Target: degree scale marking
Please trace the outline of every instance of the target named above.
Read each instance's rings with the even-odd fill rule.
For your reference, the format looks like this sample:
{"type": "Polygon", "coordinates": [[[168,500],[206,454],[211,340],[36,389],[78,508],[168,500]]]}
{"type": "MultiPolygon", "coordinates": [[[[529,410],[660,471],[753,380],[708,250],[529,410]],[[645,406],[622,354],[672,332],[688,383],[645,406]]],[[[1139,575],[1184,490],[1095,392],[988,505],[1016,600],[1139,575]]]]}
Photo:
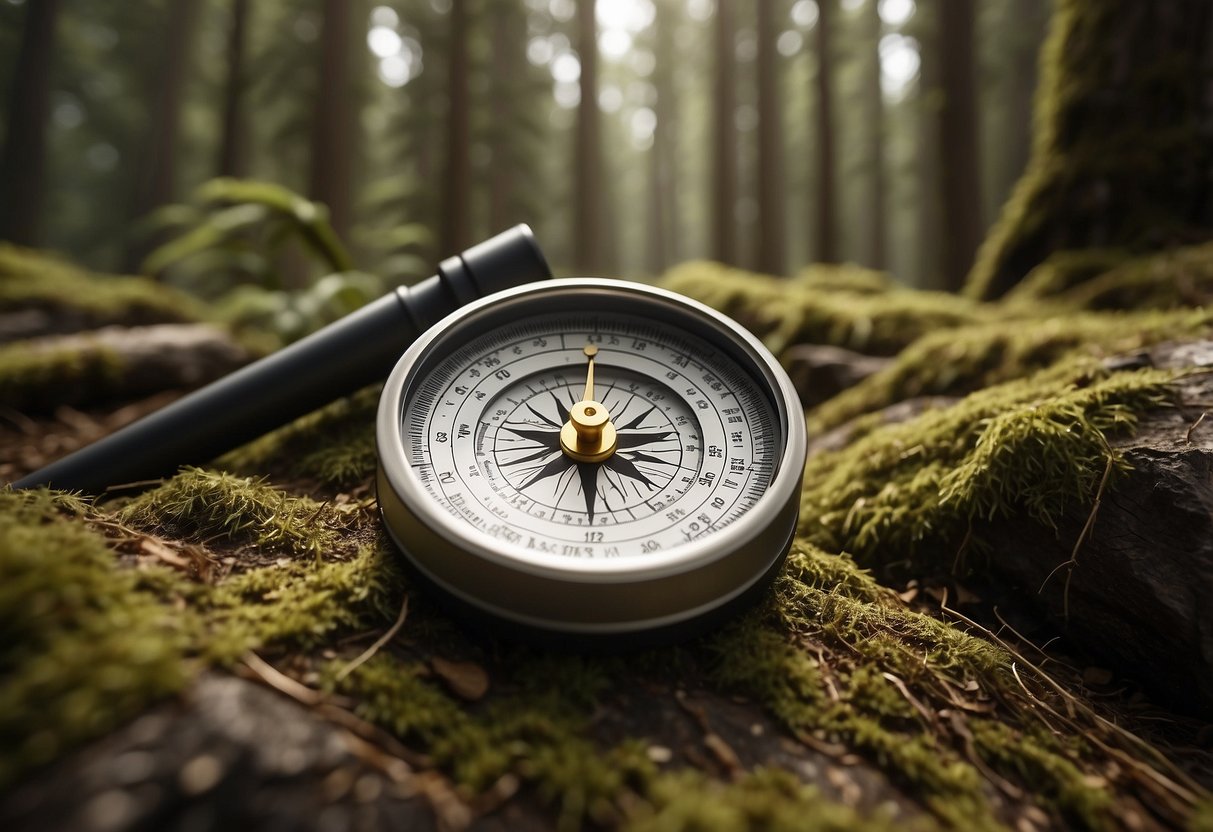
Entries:
{"type": "MultiPolygon", "coordinates": [[[[777,456],[773,407],[747,375],[705,342],[690,343],[681,331],[621,320],[613,316],[547,316],[502,327],[467,343],[427,375],[403,416],[416,464],[421,450],[429,476],[420,476],[427,490],[451,513],[485,529],[488,523],[501,523],[526,536],[534,531],[548,550],[584,555],[577,546],[588,528],[603,529],[602,542],[610,545],[660,539],[663,548],[723,526],[742,515],[770,481],[777,456]],[[609,405],[621,428],[669,434],[670,445],[680,445],[678,432],[646,418],[679,409],[718,420],[713,429],[722,455],[708,459],[709,437],[696,421],[681,428],[685,436],[697,435],[697,461],[675,467],[673,477],[712,472],[713,480],[682,483],[683,492],[651,492],[639,481],[603,468],[596,486],[595,523],[589,524],[582,474],[556,478],[560,489],[552,506],[540,506],[526,493],[510,486],[492,466],[492,456],[501,452],[508,434],[491,406],[506,393],[523,405],[521,412],[502,414],[508,420],[525,417],[536,427],[552,427],[536,414],[546,414],[550,422],[562,417],[560,393],[570,402],[578,400],[584,379],[579,352],[589,338],[598,343],[602,382],[614,388],[609,405]],[[622,368],[609,362],[612,339],[618,339],[615,359],[640,367],[647,384],[629,392],[622,368]],[[473,427],[475,437],[455,438],[460,422],[473,427]],[[732,444],[726,426],[743,431],[742,445],[732,444]],[[465,461],[476,459],[472,474],[455,463],[454,454],[465,461]],[[563,493],[577,499],[578,512],[561,503],[563,493]],[[712,403],[709,410],[694,413],[699,396],[712,403]],[[645,392],[667,395],[663,403],[644,399],[645,392]],[[650,526],[629,531],[635,517],[650,526]],[[647,341],[647,357],[631,345],[647,341]],[[493,376],[503,369],[512,377],[503,382],[493,376]],[[547,340],[543,350],[530,346],[534,339],[547,340]],[[620,504],[622,493],[641,502],[620,504]],[[465,384],[468,390],[459,397],[452,390],[465,384]],[[445,444],[433,441],[443,432],[448,436],[445,444]],[[720,510],[708,505],[724,498],[720,510]]],[[[640,440],[628,452],[630,465],[650,482],[660,462],[672,462],[671,454],[655,455],[640,440]]],[[[540,445],[518,441],[519,457],[538,452],[540,445]]]]}

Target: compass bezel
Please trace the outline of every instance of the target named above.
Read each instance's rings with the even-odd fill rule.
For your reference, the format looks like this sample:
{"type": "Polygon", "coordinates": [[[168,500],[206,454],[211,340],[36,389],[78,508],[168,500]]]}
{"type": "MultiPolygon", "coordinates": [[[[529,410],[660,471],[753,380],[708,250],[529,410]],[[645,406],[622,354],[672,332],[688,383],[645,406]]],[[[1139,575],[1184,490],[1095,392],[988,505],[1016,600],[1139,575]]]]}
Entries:
{"type": "Polygon", "coordinates": [[[671,292],[637,283],[596,278],[572,278],[527,285],[491,295],[456,311],[424,333],[401,358],[385,385],[378,412],[376,434],[379,459],[378,490],[380,507],[388,533],[413,566],[440,588],[488,614],[543,630],[584,633],[620,633],[652,629],[702,617],[737,597],[772,573],[789,548],[798,513],[806,440],[799,399],[784,370],[755,337],[731,319],[699,303],[671,292]],[[576,308],[618,312],[677,327],[704,339],[739,366],[767,398],[777,418],[781,447],[766,493],[740,517],[717,531],[659,552],[604,559],[575,558],[539,552],[488,535],[442,509],[411,470],[402,416],[416,385],[456,349],[493,328],[527,317],[576,308]]]}

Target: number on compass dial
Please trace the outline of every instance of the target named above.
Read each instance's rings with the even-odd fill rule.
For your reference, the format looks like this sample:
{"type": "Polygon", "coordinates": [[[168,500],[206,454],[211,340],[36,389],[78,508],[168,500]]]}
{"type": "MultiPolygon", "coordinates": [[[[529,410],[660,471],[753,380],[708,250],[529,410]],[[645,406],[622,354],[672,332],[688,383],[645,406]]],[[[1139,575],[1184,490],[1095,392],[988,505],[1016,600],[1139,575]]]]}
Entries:
{"type": "Polygon", "coordinates": [[[484,336],[434,372],[422,386],[433,391],[431,404],[411,402],[403,416],[414,449],[424,487],[454,515],[495,536],[544,552],[583,557],[623,556],[661,550],[725,527],[755,503],[770,482],[777,452],[777,428],[772,404],[731,360],[692,335],[598,316],[591,327],[558,320],[534,321],[484,336]]]}

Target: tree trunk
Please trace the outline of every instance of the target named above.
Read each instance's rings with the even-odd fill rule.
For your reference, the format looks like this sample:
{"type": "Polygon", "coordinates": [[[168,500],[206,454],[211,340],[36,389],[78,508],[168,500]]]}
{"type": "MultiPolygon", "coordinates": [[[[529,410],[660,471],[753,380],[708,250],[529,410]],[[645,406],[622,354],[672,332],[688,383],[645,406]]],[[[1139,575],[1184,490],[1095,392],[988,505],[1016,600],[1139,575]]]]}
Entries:
{"type": "Polygon", "coordinates": [[[921,288],[937,290],[944,288],[941,252],[942,226],[940,202],[939,118],[938,113],[941,96],[941,69],[936,7],[928,3],[919,6],[913,20],[913,33],[920,45],[920,69],[916,97],[917,145],[915,226],[916,266],[915,284],[921,288]]]}
{"type": "Polygon", "coordinates": [[[576,17],[577,33],[577,51],[580,62],[580,101],[578,105],[575,156],[574,236],[575,246],[573,264],[581,274],[591,274],[603,267],[602,206],[606,201],[602,182],[601,131],[598,101],[597,57],[598,53],[594,0],[578,0],[576,17]]]}
{"type": "Polygon", "coordinates": [[[457,253],[470,245],[470,207],[471,165],[470,160],[469,17],[467,0],[453,0],[450,11],[450,35],[448,65],[448,106],[446,144],[446,161],[439,256],[444,257],[457,253]]]}
{"type": "Polygon", "coordinates": [[[660,274],[672,262],[677,262],[680,256],[677,237],[678,221],[676,190],[677,150],[677,126],[674,76],[675,60],[674,28],[676,20],[668,3],[658,3],[655,22],[656,53],[658,57],[654,75],[657,97],[655,108],[656,124],[650,156],[650,196],[649,207],[651,219],[647,231],[647,269],[652,275],[660,274]]]}
{"type": "Polygon", "coordinates": [[[974,47],[974,0],[940,0],[939,11],[941,64],[943,87],[943,100],[939,115],[939,143],[941,201],[945,234],[942,240],[944,289],[954,291],[960,290],[971,266],[984,229],[981,217],[981,172],[979,157],[974,47]]]}
{"type": "Polygon", "coordinates": [[[224,89],[221,136],[217,167],[218,176],[239,177],[244,175],[247,163],[247,134],[244,120],[243,100],[246,84],[246,53],[249,0],[232,0],[227,45],[227,76],[224,89]]]}
{"type": "Polygon", "coordinates": [[[776,20],[776,0],[759,0],[756,7],[758,47],[757,60],[758,136],[758,231],[755,263],[759,271],[774,275],[782,275],[785,271],[785,252],[784,217],[786,210],[783,185],[784,154],[782,120],[782,103],[779,87],[779,55],[775,44],[781,27],[776,20]]]}
{"type": "Polygon", "coordinates": [[[816,27],[816,48],[818,63],[816,80],[817,94],[817,120],[815,133],[817,140],[817,164],[816,169],[817,199],[816,221],[814,230],[815,258],[818,262],[829,263],[838,262],[837,205],[835,171],[835,151],[832,64],[832,29],[837,0],[818,0],[819,15],[816,27]]]}
{"type": "MultiPolygon", "coordinates": [[[[172,203],[176,197],[176,173],[178,166],[179,136],[184,87],[192,37],[199,6],[198,0],[180,0],[170,5],[163,47],[163,57],[149,129],[149,145],[136,173],[135,195],[132,218],[138,220],[157,208],[172,203]]],[[[143,257],[159,241],[143,239],[134,241],[127,251],[128,267],[136,269],[143,257]]]]}
{"type": "Polygon", "coordinates": [[[1212,8],[1203,0],[1160,0],[1148,4],[1125,0],[1058,0],[1043,60],[1046,67],[1037,101],[1035,141],[1029,166],[987,240],[969,278],[967,292],[978,298],[1000,297],[1054,251],[1114,245],[1135,250],[1151,250],[1208,237],[1213,218],[1210,170],[1213,166],[1213,102],[1207,89],[1213,55],[1212,8]]]}
{"type": "Polygon", "coordinates": [[[41,220],[43,203],[46,144],[45,137],[49,108],[50,64],[54,46],[58,0],[40,0],[28,3],[7,113],[7,129],[0,155],[0,179],[4,192],[0,202],[0,238],[24,245],[35,246],[41,242],[41,220]]]}
{"type": "Polygon", "coordinates": [[[352,219],[352,183],[351,178],[353,149],[352,134],[354,114],[351,107],[351,8],[347,0],[324,0],[323,13],[319,93],[314,110],[313,141],[311,151],[310,196],[328,207],[332,227],[340,238],[348,240],[352,219]]]}
{"type": "Polygon", "coordinates": [[[512,83],[525,72],[525,17],[510,3],[497,3],[492,8],[492,59],[493,81],[495,92],[490,103],[493,119],[491,170],[489,178],[489,215],[490,233],[496,233],[518,222],[520,218],[516,214],[517,194],[517,179],[515,175],[518,165],[509,142],[517,140],[516,133],[508,128],[511,123],[511,104],[518,104],[518,88],[512,83]]]}
{"type": "Polygon", "coordinates": [[[718,0],[716,15],[715,71],[713,117],[714,124],[712,233],[710,250],[717,261],[731,265],[737,263],[735,210],[737,201],[737,163],[735,114],[736,106],[734,73],[735,63],[734,26],[732,0],[718,0]]]}
{"type": "Polygon", "coordinates": [[[885,172],[885,126],[880,49],[883,26],[878,3],[870,1],[866,7],[871,41],[872,67],[868,89],[869,169],[870,185],[868,226],[871,234],[868,249],[868,264],[874,269],[884,269],[887,263],[887,178],[885,172]]]}

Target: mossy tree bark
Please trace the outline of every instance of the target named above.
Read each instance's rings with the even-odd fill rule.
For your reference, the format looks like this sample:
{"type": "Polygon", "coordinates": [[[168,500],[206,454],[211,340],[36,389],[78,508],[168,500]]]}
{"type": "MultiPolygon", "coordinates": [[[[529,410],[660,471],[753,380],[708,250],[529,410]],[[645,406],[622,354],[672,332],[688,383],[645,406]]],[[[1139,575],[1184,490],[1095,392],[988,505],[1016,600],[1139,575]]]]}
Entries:
{"type": "Polygon", "coordinates": [[[1213,47],[1213,7],[1202,0],[1160,0],[1146,4],[1128,0],[1059,0],[1042,60],[1042,80],[1037,99],[1035,143],[1029,167],[981,249],[967,284],[967,293],[978,298],[999,298],[1054,251],[1113,246],[1146,251],[1208,238],[1213,209],[1210,184],[1213,167],[1213,127],[1208,79],[1213,47]]]}

